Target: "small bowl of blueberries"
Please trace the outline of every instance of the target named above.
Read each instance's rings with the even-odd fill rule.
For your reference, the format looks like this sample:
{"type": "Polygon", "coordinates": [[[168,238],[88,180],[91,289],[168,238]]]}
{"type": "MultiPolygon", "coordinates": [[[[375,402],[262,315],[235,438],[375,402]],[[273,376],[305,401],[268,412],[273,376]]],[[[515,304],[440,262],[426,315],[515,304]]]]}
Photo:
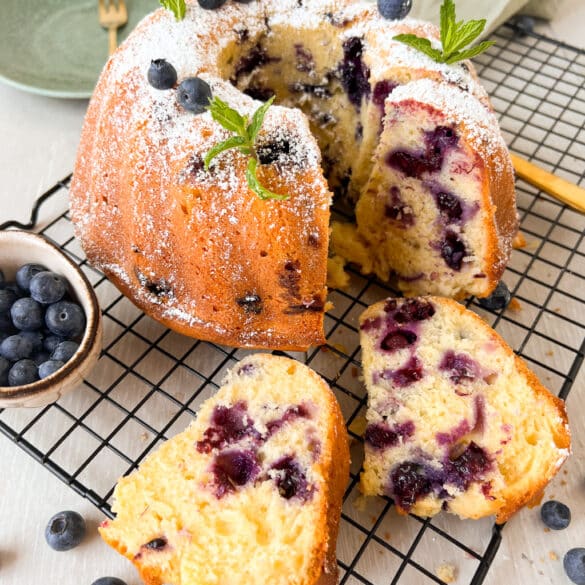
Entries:
{"type": "Polygon", "coordinates": [[[51,241],[40,235],[23,231],[0,231],[0,407],[38,407],[54,402],[67,392],[78,386],[98,360],[102,346],[102,324],[100,308],[93,288],[79,266],[51,241]]]}

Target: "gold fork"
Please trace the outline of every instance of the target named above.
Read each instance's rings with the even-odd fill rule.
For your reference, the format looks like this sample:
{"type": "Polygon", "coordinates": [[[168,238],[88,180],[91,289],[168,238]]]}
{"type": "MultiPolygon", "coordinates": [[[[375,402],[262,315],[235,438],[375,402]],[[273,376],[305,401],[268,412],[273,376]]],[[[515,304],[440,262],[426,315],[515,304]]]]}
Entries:
{"type": "Polygon", "coordinates": [[[109,30],[109,55],[113,54],[117,46],[117,29],[126,24],[128,19],[126,6],[124,0],[99,0],[99,21],[100,25],[109,30]]]}

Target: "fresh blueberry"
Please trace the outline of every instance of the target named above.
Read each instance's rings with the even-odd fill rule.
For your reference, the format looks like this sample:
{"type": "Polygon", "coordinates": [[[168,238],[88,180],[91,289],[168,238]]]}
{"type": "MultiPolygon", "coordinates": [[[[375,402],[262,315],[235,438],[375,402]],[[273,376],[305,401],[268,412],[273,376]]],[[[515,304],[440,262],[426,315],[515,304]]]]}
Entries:
{"type": "Polygon", "coordinates": [[[50,355],[48,352],[44,351],[40,351],[37,353],[33,353],[32,358],[31,358],[37,366],[39,366],[43,363],[50,360],[50,355]]]}
{"type": "Polygon", "coordinates": [[[57,335],[49,334],[44,338],[43,345],[44,348],[50,355],[62,341],[64,341],[63,337],[57,335]]]}
{"type": "Polygon", "coordinates": [[[8,373],[11,365],[9,360],[0,355],[0,386],[8,386],[8,373]]]}
{"type": "Polygon", "coordinates": [[[378,0],[378,9],[381,15],[386,19],[395,20],[402,19],[406,17],[410,11],[412,6],[412,0],[378,0]]]}
{"type": "Polygon", "coordinates": [[[14,291],[6,288],[0,288],[0,312],[5,312],[9,311],[13,303],[17,300],[18,296],[14,291]]]}
{"type": "Polygon", "coordinates": [[[165,90],[173,88],[177,81],[177,73],[173,65],[164,59],[156,59],[151,61],[151,64],[148,70],[147,77],[148,81],[153,88],[160,90],[165,90]]]}
{"type": "Polygon", "coordinates": [[[484,308],[490,310],[497,310],[505,308],[508,304],[510,302],[511,296],[510,292],[506,284],[502,281],[500,281],[490,296],[478,299],[479,304],[484,308]]]}
{"type": "Polygon", "coordinates": [[[30,296],[39,303],[47,305],[61,300],[64,296],[67,290],[67,282],[62,276],[50,271],[43,271],[35,275],[30,282],[30,296]]]}
{"type": "Polygon", "coordinates": [[[180,105],[196,114],[200,114],[204,112],[209,105],[212,95],[210,86],[202,79],[195,77],[191,77],[182,81],[177,90],[177,99],[180,105]]]}
{"type": "Polygon", "coordinates": [[[5,312],[0,312],[0,332],[4,333],[9,334],[16,332],[16,328],[15,328],[9,311],[5,312]]]}
{"type": "Polygon", "coordinates": [[[47,377],[61,369],[65,363],[63,361],[55,360],[51,359],[40,364],[38,368],[38,373],[40,380],[47,377]]]}
{"type": "Polygon", "coordinates": [[[0,356],[14,362],[26,358],[30,358],[33,352],[33,342],[29,339],[21,334],[15,334],[17,335],[12,335],[4,339],[0,344],[0,356]]]}
{"type": "Polygon", "coordinates": [[[80,544],[85,536],[86,528],[85,520],[79,513],[72,511],[63,511],[53,516],[49,521],[45,530],[45,538],[49,546],[56,551],[64,551],[72,549],[80,544]]]}
{"type": "Polygon", "coordinates": [[[31,341],[32,345],[32,354],[35,354],[39,352],[43,349],[43,334],[39,331],[22,331],[18,334],[22,337],[31,341]]]}
{"type": "Polygon", "coordinates": [[[568,506],[558,501],[550,500],[541,506],[541,519],[547,527],[553,530],[561,530],[566,528],[569,526],[571,519],[571,513],[568,506]]]}
{"type": "Polygon", "coordinates": [[[205,9],[215,9],[220,8],[224,3],[225,5],[226,0],[198,0],[198,2],[199,6],[205,9]]]}
{"type": "Polygon", "coordinates": [[[40,272],[49,270],[44,266],[39,264],[32,263],[21,266],[17,271],[16,274],[16,281],[19,287],[24,291],[28,291],[30,286],[30,282],[34,275],[40,272]]]}
{"type": "Polygon", "coordinates": [[[30,359],[21,359],[12,365],[12,366],[8,373],[8,382],[9,386],[18,386],[30,384],[38,380],[38,369],[35,363],[30,359]]]}
{"type": "Polygon", "coordinates": [[[535,26],[535,21],[533,17],[526,15],[520,15],[514,21],[513,25],[517,34],[521,38],[533,33],[535,26]]]}
{"type": "Polygon", "coordinates": [[[56,360],[66,362],[74,355],[79,347],[79,344],[76,342],[67,340],[59,343],[55,348],[51,355],[51,360],[56,360]]]}
{"type": "Polygon", "coordinates": [[[30,331],[39,330],[43,324],[43,307],[36,301],[29,297],[22,297],[24,298],[17,299],[12,306],[10,312],[14,326],[23,331],[30,331]]]}
{"type": "Polygon", "coordinates": [[[47,327],[51,333],[64,337],[73,338],[81,336],[85,328],[85,316],[82,308],[76,303],[65,301],[60,301],[53,304],[48,307],[45,315],[45,322],[47,327]]]}
{"type": "Polygon", "coordinates": [[[566,573],[570,580],[577,585],[585,585],[585,548],[580,547],[571,549],[566,553],[563,561],[563,565],[566,573]]]}
{"type": "Polygon", "coordinates": [[[114,577],[102,577],[93,582],[92,585],[128,585],[124,581],[118,578],[114,577]]]}

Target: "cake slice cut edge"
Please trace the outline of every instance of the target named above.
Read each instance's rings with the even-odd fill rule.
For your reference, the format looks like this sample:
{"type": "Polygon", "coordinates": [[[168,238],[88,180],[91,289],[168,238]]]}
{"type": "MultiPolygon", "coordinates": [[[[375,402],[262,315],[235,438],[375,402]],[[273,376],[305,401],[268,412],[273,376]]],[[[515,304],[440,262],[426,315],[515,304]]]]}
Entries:
{"type": "Polygon", "coordinates": [[[365,495],[386,495],[393,499],[398,511],[429,517],[445,509],[466,519],[495,515],[496,523],[503,523],[522,507],[535,502],[570,453],[570,434],[564,402],[549,392],[499,335],[477,315],[454,300],[437,297],[421,297],[409,299],[387,299],[369,307],[360,317],[360,335],[365,383],[368,390],[367,428],[365,434],[365,458],[360,487],[365,495]]]}
{"type": "Polygon", "coordinates": [[[114,494],[114,519],[103,523],[99,531],[104,540],[133,563],[147,585],[179,585],[223,583],[332,584],[337,583],[336,543],[343,496],[349,476],[349,451],[347,434],[339,406],[330,388],[315,372],[293,359],[255,353],[233,367],[218,393],[203,403],[194,422],[184,431],[166,442],[144,460],[139,469],[118,482],[114,494]]]}

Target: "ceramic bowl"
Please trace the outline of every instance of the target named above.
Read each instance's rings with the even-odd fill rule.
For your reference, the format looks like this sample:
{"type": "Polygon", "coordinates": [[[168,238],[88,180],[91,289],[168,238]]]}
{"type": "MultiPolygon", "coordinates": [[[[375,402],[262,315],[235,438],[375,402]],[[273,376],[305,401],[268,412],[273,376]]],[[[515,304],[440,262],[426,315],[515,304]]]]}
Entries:
{"type": "Polygon", "coordinates": [[[47,377],[30,384],[10,387],[0,386],[0,408],[9,407],[38,407],[54,402],[67,392],[77,388],[98,360],[102,347],[102,322],[100,308],[93,288],[86,277],[77,265],[51,241],[40,235],[26,232],[9,230],[0,232],[0,267],[4,273],[6,281],[13,281],[17,269],[25,263],[38,263],[65,277],[69,283],[71,296],[83,307],[86,318],[86,328],[78,349],[69,361],[59,370],[47,377]]]}

